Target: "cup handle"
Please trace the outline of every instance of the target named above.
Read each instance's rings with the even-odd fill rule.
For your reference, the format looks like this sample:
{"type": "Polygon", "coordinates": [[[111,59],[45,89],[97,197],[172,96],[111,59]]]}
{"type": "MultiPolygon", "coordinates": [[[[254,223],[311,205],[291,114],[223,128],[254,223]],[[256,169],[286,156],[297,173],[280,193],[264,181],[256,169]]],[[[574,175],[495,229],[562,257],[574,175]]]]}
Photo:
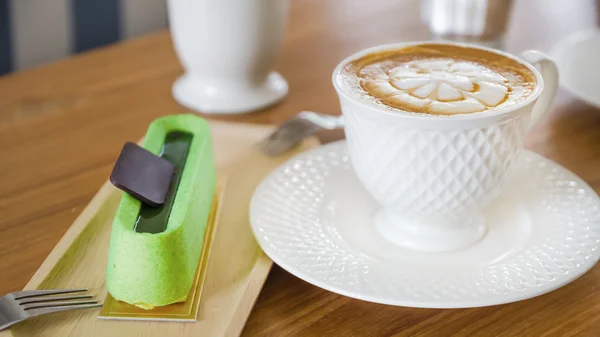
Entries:
{"type": "Polygon", "coordinates": [[[541,52],[534,50],[526,50],[521,55],[522,58],[534,66],[538,66],[544,83],[543,91],[539,97],[533,108],[529,129],[531,129],[549,109],[555,97],[559,84],[559,79],[558,68],[554,61],[547,55],[541,52]]]}

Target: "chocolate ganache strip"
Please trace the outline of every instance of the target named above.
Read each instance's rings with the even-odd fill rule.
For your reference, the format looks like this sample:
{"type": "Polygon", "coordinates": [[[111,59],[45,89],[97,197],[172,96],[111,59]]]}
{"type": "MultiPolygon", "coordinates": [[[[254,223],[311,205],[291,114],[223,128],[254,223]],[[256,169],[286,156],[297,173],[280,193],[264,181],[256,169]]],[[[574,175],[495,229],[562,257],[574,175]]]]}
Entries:
{"type": "Polygon", "coordinates": [[[152,207],[146,204],[142,204],[134,229],[135,232],[142,233],[149,233],[154,234],[163,232],[166,230],[169,217],[175,198],[192,140],[193,136],[188,133],[175,131],[167,134],[160,155],[163,158],[169,161],[174,167],[173,177],[164,203],[158,207],[152,207]]]}

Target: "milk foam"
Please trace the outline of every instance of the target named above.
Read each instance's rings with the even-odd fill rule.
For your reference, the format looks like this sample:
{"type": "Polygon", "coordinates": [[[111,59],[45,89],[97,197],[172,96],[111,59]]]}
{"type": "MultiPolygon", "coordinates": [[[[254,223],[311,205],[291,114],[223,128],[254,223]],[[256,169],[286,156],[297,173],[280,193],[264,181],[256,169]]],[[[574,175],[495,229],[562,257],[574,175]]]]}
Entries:
{"type": "Polygon", "coordinates": [[[495,109],[499,109],[521,102],[533,92],[536,85],[535,75],[529,68],[518,61],[491,51],[467,47],[432,43],[415,45],[393,50],[385,50],[365,55],[346,64],[337,76],[337,83],[348,93],[377,106],[387,109],[410,112],[447,115],[473,113],[495,109]]]}
{"type": "Polygon", "coordinates": [[[362,73],[368,75],[361,79],[361,85],[371,94],[379,98],[384,98],[394,105],[421,108],[428,105],[428,110],[433,113],[444,114],[456,114],[477,112],[496,107],[508,99],[510,88],[509,80],[497,72],[480,64],[450,59],[422,59],[400,64],[385,72],[377,63],[364,68],[362,73]]]}

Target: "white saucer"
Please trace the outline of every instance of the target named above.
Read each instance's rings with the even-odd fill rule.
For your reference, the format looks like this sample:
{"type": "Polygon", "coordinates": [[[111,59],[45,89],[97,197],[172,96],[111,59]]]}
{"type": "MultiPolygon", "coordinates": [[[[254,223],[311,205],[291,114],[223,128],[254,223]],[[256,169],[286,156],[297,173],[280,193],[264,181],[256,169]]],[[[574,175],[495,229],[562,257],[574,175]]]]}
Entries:
{"type": "Polygon", "coordinates": [[[581,32],[571,36],[561,41],[554,47],[550,53],[559,68],[561,85],[575,96],[595,106],[600,108],[600,68],[598,68],[598,60],[600,60],[600,31],[594,30],[581,32]]]}
{"type": "Polygon", "coordinates": [[[489,227],[488,232],[477,244],[462,250],[446,253],[425,253],[402,248],[381,237],[373,226],[372,218],[377,206],[355,177],[347,155],[346,143],[342,141],[317,148],[293,158],[268,175],[257,189],[251,201],[250,216],[253,231],[261,247],[277,264],[298,277],[319,287],[344,295],[368,301],[393,305],[434,308],[456,308],[494,305],[526,299],[552,291],[574,280],[592,267],[600,258],[600,199],[593,190],[578,177],[551,161],[529,151],[522,153],[513,179],[503,194],[483,212],[489,227]]]}

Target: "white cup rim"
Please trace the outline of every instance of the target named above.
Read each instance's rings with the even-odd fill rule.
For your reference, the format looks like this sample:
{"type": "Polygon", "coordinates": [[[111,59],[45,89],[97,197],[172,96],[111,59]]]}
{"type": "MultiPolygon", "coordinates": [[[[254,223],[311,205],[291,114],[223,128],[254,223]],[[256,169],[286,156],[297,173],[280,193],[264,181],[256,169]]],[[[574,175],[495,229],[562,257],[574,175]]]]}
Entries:
{"type": "Polygon", "coordinates": [[[415,41],[411,42],[403,42],[380,45],[364,49],[354,53],[344,59],[337,65],[332,74],[332,79],[333,85],[339,95],[350,101],[354,102],[377,113],[394,118],[406,118],[414,120],[428,121],[441,120],[463,121],[478,120],[490,118],[494,119],[512,112],[518,111],[522,108],[530,104],[538,98],[542,91],[544,86],[543,78],[538,70],[528,62],[512,54],[503,51],[471,44],[465,43],[442,41],[415,41]],[[404,47],[411,46],[421,45],[427,44],[450,45],[478,49],[494,53],[511,59],[526,67],[535,75],[536,81],[536,85],[533,92],[522,101],[516,104],[501,109],[487,110],[482,112],[450,115],[438,115],[412,112],[400,110],[390,110],[374,105],[366,100],[352,95],[341,88],[337,80],[338,75],[344,66],[350,62],[371,53],[397,49],[404,47]]]}

